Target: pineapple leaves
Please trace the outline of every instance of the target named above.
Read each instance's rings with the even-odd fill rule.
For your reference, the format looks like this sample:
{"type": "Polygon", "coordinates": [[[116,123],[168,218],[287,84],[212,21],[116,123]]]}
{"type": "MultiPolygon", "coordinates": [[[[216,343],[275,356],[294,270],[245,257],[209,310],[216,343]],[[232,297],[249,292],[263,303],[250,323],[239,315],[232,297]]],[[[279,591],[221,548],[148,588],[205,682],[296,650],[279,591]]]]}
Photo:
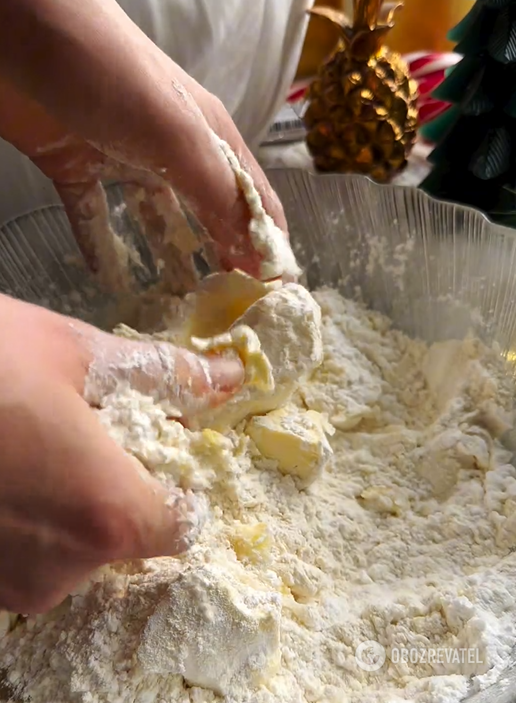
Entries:
{"type": "Polygon", "coordinates": [[[403,2],[386,2],[382,7],[379,13],[379,20],[378,24],[385,27],[394,28],[394,18],[398,10],[403,9],[403,2]]]}
{"type": "Polygon", "coordinates": [[[353,26],[357,29],[374,29],[378,24],[378,20],[381,8],[383,4],[384,0],[353,0],[353,26]]]}
{"type": "Polygon", "coordinates": [[[312,16],[323,18],[342,30],[345,39],[348,44],[356,33],[365,30],[374,32],[379,29],[386,30],[392,29],[396,12],[403,7],[403,2],[397,1],[384,2],[384,0],[354,0],[354,16],[352,22],[344,12],[330,7],[322,6],[314,7],[307,12],[312,16]]]}
{"type": "Polygon", "coordinates": [[[351,22],[345,13],[328,7],[314,7],[307,12],[312,16],[320,17],[329,21],[343,30],[351,26],[351,22]]]}
{"type": "Polygon", "coordinates": [[[388,27],[377,27],[371,31],[365,30],[359,31],[353,36],[350,45],[350,49],[352,57],[359,62],[366,62],[372,56],[376,54],[382,45],[386,36],[391,29],[388,27]]]}

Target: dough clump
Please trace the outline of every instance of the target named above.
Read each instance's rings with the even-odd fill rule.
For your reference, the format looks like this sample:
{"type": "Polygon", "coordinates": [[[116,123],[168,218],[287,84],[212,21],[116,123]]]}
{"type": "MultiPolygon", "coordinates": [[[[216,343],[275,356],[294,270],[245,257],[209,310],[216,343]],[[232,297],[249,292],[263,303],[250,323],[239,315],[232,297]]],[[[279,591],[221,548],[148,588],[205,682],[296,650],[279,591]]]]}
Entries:
{"type": "Polygon", "coordinates": [[[200,686],[225,696],[234,677],[255,686],[278,664],[280,628],[281,598],[278,593],[265,589],[241,568],[228,569],[228,565],[206,564],[185,570],[172,584],[146,625],[138,652],[139,661],[146,673],[163,675],[180,674],[190,686],[200,686]]]}
{"type": "Polygon", "coordinates": [[[227,333],[207,339],[192,338],[191,345],[194,350],[204,353],[238,349],[246,368],[247,382],[238,393],[222,406],[200,414],[196,418],[196,427],[207,427],[221,431],[226,428],[235,426],[247,417],[266,413],[285,404],[301,381],[309,376],[311,372],[321,364],[323,356],[320,308],[307,290],[300,285],[291,283],[269,293],[252,304],[244,314],[236,320],[227,333]]]}

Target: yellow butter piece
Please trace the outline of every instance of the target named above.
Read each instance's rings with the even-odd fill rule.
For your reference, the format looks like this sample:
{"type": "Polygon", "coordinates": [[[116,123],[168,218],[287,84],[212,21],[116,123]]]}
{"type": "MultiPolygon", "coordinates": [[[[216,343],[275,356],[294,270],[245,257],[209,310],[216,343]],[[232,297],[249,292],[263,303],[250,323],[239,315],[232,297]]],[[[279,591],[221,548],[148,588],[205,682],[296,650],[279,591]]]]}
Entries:
{"type": "Polygon", "coordinates": [[[233,527],[229,539],[237,557],[241,561],[246,559],[254,563],[262,561],[267,557],[271,547],[272,541],[266,523],[258,523],[251,525],[237,523],[233,527]]]}
{"type": "Polygon", "coordinates": [[[226,447],[227,440],[224,436],[217,432],[210,429],[204,429],[201,433],[202,437],[207,449],[226,447]]]}
{"type": "Polygon", "coordinates": [[[268,392],[274,390],[275,384],[271,364],[262,350],[259,338],[252,329],[244,325],[240,325],[227,332],[208,339],[192,338],[190,344],[193,349],[200,353],[220,353],[233,350],[240,356],[245,369],[245,385],[254,387],[262,391],[268,392]]]}
{"type": "Polygon", "coordinates": [[[235,270],[228,273],[216,273],[206,277],[201,283],[195,294],[195,304],[191,315],[187,322],[187,331],[189,336],[202,338],[216,336],[225,332],[259,299],[281,284],[261,282],[239,270],[235,270]]]}
{"type": "Polygon", "coordinates": [[[290,406],[275,410],[263,416],[255,416],[248,423],[245,430],[263,456],[277,462],[278,468],[282,473],[298,477],[303,487],[310,485],[319,477],[333,453],[326,436],[334,431],[321,414],[315,411],[303,411],[290,406]]]}

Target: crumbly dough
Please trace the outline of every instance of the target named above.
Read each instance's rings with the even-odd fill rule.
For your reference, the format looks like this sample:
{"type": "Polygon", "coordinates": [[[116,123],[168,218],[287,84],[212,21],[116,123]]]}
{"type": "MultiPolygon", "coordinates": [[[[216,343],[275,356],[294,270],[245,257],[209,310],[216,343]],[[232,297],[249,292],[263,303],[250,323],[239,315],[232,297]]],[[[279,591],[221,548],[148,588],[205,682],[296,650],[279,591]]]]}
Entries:
{"type": "MultiPolygon", "coordinates": [[[[19,623],[0,642],[0,669],[7,671],[4,687],[17,703],[330,703],[459,703],[468,694],[491,684],[510,661],[516,635],[516,468],[496,436],[511,423],[512,385],[498,353],[473,338],[428,346],[391,329],[388,320],[326,289],[313,294],[320,308],[313,308],[311,322],[322,336],[322,350],[305,327],[309,345],[285,333],[286,344],[275,349],[264,311],[286,314],[287,296],[268,291],[251,303],[260,311],[245,319],[265,350],[276,383],[293,381],[297,364],[306,371],[285,406],[240,421],[233,429],[188,429],[169,418],[158,402],[124,387],[105,398],[97,415],[112,437],[166,486],[182,486],[206,497],[207,517],[197,543],[184,556],[113,565],[99,571],[55,612],[19,623]],[[372,645],[385,654],[385,662],[372,671],[360,653],[372,645]]],[[[241,314],[228,323],[237,330],[241,314]]]]}
{"type": "Polygon", "coordinates": [[[285,233],[278,228],[271,217],[265,210],[260,196],[251,177],[240,164],[236,156],[228,144],[212,132],[212,137],[218,144],[228,161],[230,167],[235,175],[236,181],[246,200],[251,216],[249,232],[254,248],[261,255],[260,278],[265,281],[281,277],[288,277],[295,280],[302,272],[298,265],[285,233]]]}

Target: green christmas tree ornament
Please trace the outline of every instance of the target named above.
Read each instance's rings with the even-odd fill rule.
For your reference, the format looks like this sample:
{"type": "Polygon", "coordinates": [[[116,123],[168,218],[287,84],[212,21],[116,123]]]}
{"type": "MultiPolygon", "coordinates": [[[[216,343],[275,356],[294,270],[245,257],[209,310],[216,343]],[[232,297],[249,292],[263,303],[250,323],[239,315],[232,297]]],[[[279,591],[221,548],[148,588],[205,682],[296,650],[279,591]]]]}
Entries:
{"type": "Polygon", "coordinates": [[[450,41],[456,44],[462,40],[466,34],[468,34],[470,28],[475,21],[480,11],[480,5],[476,4],[471,9],[465,17],[453,28],[448,32],[447,37],[450,41]]]}
{"type": "Polygon", "coordinates": [[[464,57],[453,69],[434,93],[435,98],[451,104],[452,108],[421,129],[422,136],[438,144],[428,159],[434,168],[422,184],[422,188],[436,197],[473,206],[485,211],[494,221],[516,225],[516,0],[477,0],[470,12],[448,35],[457,42],[456,51],[464,57]]]}

